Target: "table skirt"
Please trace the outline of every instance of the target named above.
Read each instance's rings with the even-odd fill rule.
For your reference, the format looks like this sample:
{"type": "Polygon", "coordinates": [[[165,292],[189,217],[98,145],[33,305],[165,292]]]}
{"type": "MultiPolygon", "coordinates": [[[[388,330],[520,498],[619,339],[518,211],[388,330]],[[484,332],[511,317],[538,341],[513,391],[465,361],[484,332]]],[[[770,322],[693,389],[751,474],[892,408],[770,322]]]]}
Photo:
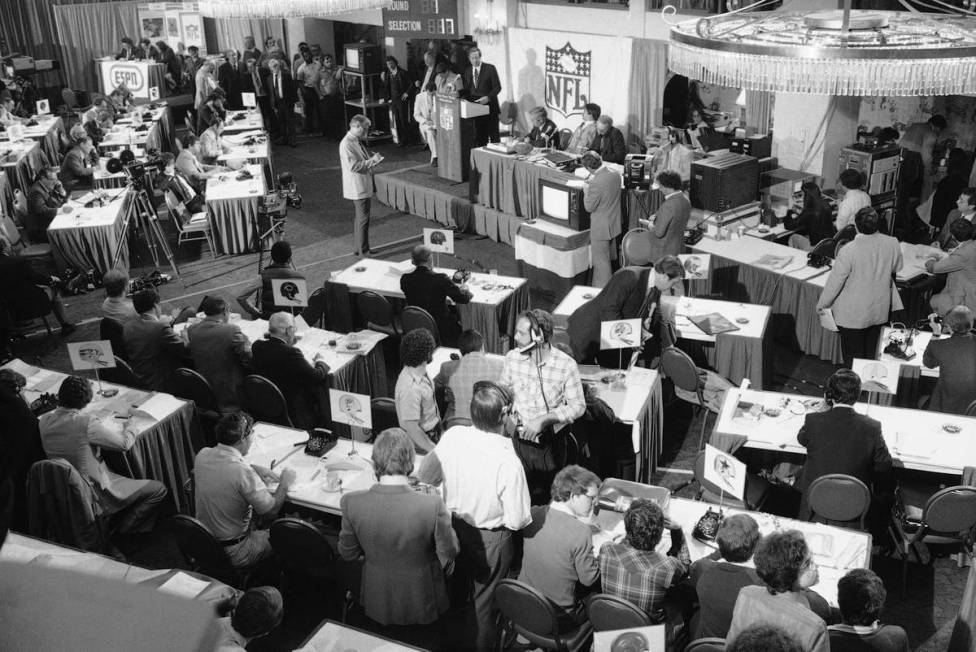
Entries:
{"type": "Polygon", "coordinates": [[[522,218],[536,218],[539,214],[539,198],[538,183],[540,179],[563,181],[577,178],[573,175],[559,170],[517,159],[513,156],[498,155],[474,148],[471,152],[471,169],[470,182],[472,199],[483,206],[522,218]]]}
{"type": "Polygon", "coordinates": [[[40,140],[41,148],[50,161],[61,161],[61,156],[62,138],[65,134],[64,123],[62,118],[57,118],[55,122],[44,137],[40,140]]]}
{"type": "Polygon", "coordinates": [[[656,472],[659,455],[663,447],[663,410],[662,385],[659,377],[650,393],[649,398],[639,414],[635,427],[639,428],[639,450],[635,446],[636,454],[636,476],[639,482],[649,483],[652,474],[656,472]]]}
{"type": "Polygon", "coordinates": [[[419,216],[449,228],[454,228],[463,232],[469,231],[473,225],[472,205],[464,199],[417,184],[408,182],[393,175],[376,175],[374,178],[376,191],[375,198],[380,202],[397,210],[419,216]]]}
{"type": "Polygon", "coordinates": [[[749,378],[752,387],[763,390],[766,376],[765,372],[767,361],[765,353],[765,338],[761,339],[737,336],[733,334],[721,334],[716,337],[715,346],[705,346],[705,354],[710,366],[720,375],[728,379],[735,385],[739,385],[744,378],[749,378]]]}
{"type": "Polygon", "coordinates": [[[257,234],[259,195],[250,196],[221,200],[207,200],[207,206],[211,227],[218,249],[224,254],[240,254],[249,252],[256,244],[257,234]]]}
{"type": "Polygon", "coordinates": [[[203,446],[202,432],[192,402],[185,402],[183,406],[162,421],[139,435],[131,449],[125,452],[103,451],[104,460],[116,472],[135,479],[151,479],[161,481],[168,490],[170,498],[178,513],[194,514],[194,507],[184,486],[190,478],[196,452],[203,446]]]}
{"type": "Polygon", "coordinates": [[[528,284],[522,284],[499,304],[480,304],[471,303],[458,306],[462,328],[478,330],[484,338],[486,351],[490,353],[506,354],[510,348],[510,336],[514,334],[517,318],[520,313],[530,308],[530,293],[528,284]]]}
{"type": "Polygon", "coordinates": [[[43,167],[49,165],[50,160],[41,147],[40,143],[36,142],[15,165],[6,165],[2,168],[7,174],[11,187],[9,191],[12,198],[14,189],[20,189],[26,198],[37,172],[43,167]]]}
{"type": "Polygon", "coordinates": [[[134,209],[133,195],[129,193],[123,201],[124,205],[112,225],[96,226],[81,226],[69,229],[52,229],[47,232],[57,268],[62,271],[68,267],[82,271],[95,270],[103,274],[112,268],[112,264],[121,243],[120,268],[127,270],[129,257],[127,236],[119,241],[128,216],[134,209]]]}

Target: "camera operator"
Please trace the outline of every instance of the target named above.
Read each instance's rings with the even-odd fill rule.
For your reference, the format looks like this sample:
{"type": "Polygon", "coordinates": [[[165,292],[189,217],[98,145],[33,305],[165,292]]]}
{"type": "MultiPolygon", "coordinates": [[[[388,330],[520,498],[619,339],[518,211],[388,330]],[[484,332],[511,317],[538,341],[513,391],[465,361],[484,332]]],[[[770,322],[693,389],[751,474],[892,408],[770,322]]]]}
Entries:
{"type": "Polygon", "coordinates": [[[183,203],[190,215],[204,210],[205,203],[204,195],[197,192],[187,180],[176,170],[174,154],[164,151],[156,162],[158,173],[154,180],[153,188],[154,204],[158,207],[164,204],[164,196],[167,191],[171,192],[178,201],[183,203]]]}

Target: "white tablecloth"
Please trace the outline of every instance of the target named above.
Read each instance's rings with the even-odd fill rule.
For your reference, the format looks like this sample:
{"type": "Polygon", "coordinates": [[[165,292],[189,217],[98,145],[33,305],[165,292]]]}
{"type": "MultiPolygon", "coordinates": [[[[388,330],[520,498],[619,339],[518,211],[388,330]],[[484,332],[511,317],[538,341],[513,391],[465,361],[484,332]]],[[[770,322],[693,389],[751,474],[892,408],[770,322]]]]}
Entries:
{"type": "MultiPolygon", "coordinates": [[[[520,233],[515,235],[514,244],[515,259],[536,268],[550,271],[563,278],[571,279],[589,270],[591,266],[591,249],[588,242],[583,246],[568,250],[560,250],[525,237],[520,233]]],[[[565,236],[570,236],[578,232],[543,220],[538,220],[532,225],[535,229],[565,236]]]]}
{"type": "MultiPolygon", "coordinates": [[[[63,206],[49,226],[47,232],[58,269],[70,267],[83,272],[93,269],[103,274],[112,268],[112,263],[118,252],[126,216],[133,208],[132,204],[133,198],[126,189],[107,190],[106,196],[111,198],[105,206],[86,208],[82,202],[71,200],[63,206]]],[[[128,249],[127,240],[121,242],[120,267],[128,270],[128,249]]]]}
{"type": "Polygon", "coordinates": [[[264,131],[264,125],[263,118],[258,108],[250,110],[227,111],[224,130],[224,134],[235,134],[241,132],[256,130],[257,131],[264,131]],[[234,119],[239,115],[244,117],[240,119],[234,119]]]}
{"type": "Polygon", "coordinates": [[[240,180],[236,178],[239,172],[230,172],[208,179],[206,193],[206,204],[215,238],[219,248],[225,253],[232,254],[246,253],[256,244],[259,201],[266,193],[266,185],[261,165],[247,165],[242,167],[252,175],[251,179],[240,180]]]}

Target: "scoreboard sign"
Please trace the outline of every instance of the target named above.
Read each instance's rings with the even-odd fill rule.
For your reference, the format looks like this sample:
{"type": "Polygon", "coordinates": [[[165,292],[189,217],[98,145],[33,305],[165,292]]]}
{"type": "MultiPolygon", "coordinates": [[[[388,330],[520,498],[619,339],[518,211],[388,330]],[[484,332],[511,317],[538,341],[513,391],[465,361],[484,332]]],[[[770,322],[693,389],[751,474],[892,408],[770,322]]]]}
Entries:
{"type": "Polygon", "coordinates": [[[390,9],[383,9],[383,20],[387,36],[394,36],[410,38],[422,37],[435,38],[456,38],[459,32],[458,17],[458,0],[393,0],[390,9]]]}

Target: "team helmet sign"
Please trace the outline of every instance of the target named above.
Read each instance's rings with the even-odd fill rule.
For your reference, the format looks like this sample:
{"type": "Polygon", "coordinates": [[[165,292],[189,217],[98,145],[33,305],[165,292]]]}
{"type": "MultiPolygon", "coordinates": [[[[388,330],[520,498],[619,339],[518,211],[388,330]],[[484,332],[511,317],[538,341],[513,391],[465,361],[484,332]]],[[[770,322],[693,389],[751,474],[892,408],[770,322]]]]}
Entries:
{"type": "Polygon", "coordinates": [[[590,96],[591,68],[592,51],[580,52],[575,50],[568,41],[562,48],[556,49],[546,46],[545,92],[546,106],[565,117],[582,114],[583,105],[587,103],[590,96]]]}

